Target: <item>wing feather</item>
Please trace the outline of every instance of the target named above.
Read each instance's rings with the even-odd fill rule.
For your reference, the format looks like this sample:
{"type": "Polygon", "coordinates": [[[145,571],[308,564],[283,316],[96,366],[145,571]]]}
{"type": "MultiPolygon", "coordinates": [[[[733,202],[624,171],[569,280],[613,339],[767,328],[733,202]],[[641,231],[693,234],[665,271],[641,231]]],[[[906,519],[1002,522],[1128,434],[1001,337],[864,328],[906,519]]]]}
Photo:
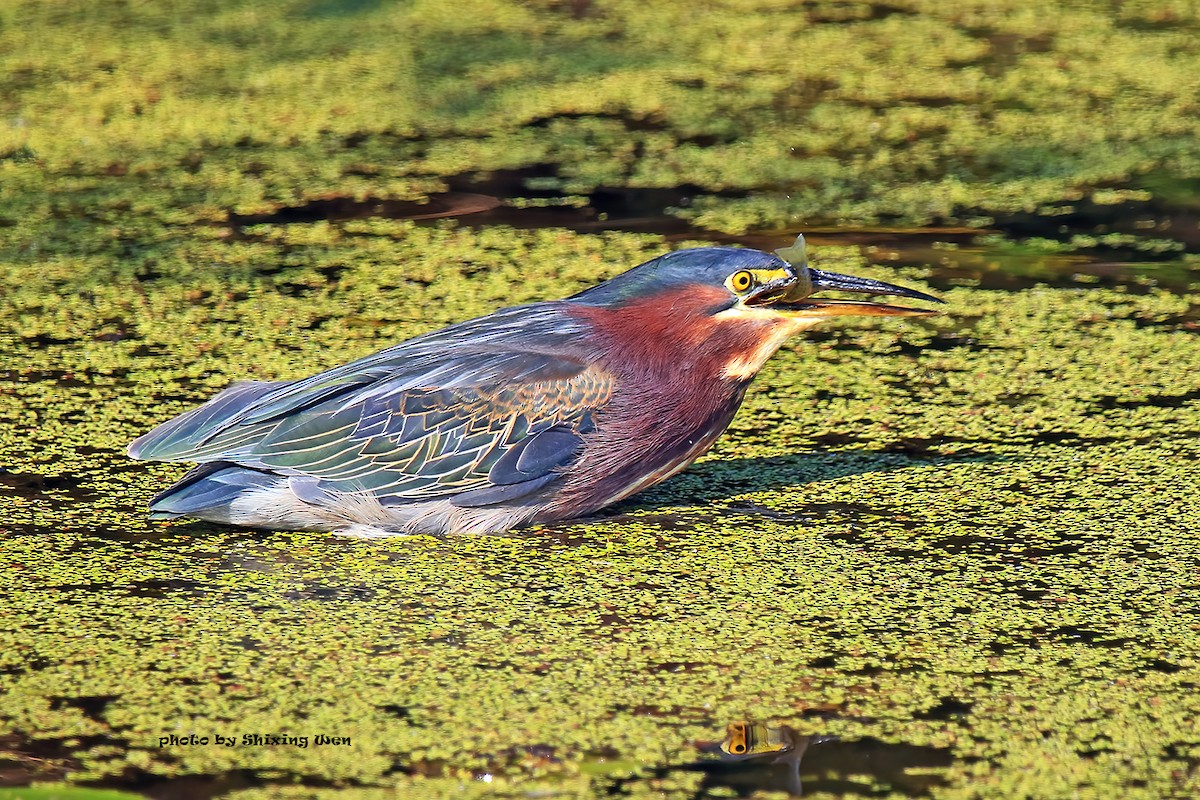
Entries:
{"type": "Polygon", "coordinates": [[[594,417],[613,392],[613,376],[580,357],[583,330],[555,304],[540,304],[501,312],[409,341],[341,367],[296,382],[242,384],[227,390],[205,405],[160,426],[131,445],[131,456],[160,460],[224,461],[288,476],[294,491],[307,502],[334,502],[339,492],[371,492],[387,505],[448,497],[469,506],[508,501],[545,486],[574,458],[594,417]]]}

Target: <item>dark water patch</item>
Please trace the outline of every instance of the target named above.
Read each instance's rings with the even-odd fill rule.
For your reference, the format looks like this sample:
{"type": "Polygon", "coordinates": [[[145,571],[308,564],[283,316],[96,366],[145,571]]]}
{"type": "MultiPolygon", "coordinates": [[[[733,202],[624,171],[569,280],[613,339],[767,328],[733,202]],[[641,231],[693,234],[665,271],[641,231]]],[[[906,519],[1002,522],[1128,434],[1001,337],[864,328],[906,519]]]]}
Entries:
{"type": "Polygon", "coordinates": [[[15,734],[2,734],[0,738],[0,787],[13,787],[26,786],[35,782],[61,781],[69,774],[80,769],[80,763],[72,756],[73,748],[67,747],[60,741],[31,741],[15,734]]]}
{"type": "MultiPolygon", "coordinates": [[[[264,649],[263,642],[250,636],[242,636],[238,638],[231,640],[230,644],[245,650],[256,652],[260,652],[264,649]]],[[[228,679],[233,679],[235,675],[230,675],[228,679]]]]}
{"type": "Polygon", "coordinates": [[[1151,4],[1139,16],[1123,15],[1116,20],[1116,24],[1120,27],[1134,31],[1155,33],[1182,29],[1195,31],[1197,27],[1188,17],[1180,15],[1169,6],[1156,7],[1151,4]]]}
{"type": "Polygon", "coordinates": [[[941,456],[945,454],[941,449],[948,441],[943,437],[901,437],[883,445],[882,452],[901,454],[915,458],[932,456],[941,456]]]}
{"type": "Polygon", "coordinates": [[[930,351],[936,351],[943,352],[961,349],[971,352],[979,352],[997,349],[996,347],[983,343],[972,337],[958,333],[939,333],[917,344],[902,340],[898,341],[892,351],[901,355],[916,357],[930,351]]]}
{"type": "MultiPolygon", "coordinates": [[[[1106,203],[1083,201],[1038,213],[1015,214],[993,220],[988,228],[949,226],[914,228],[875,227],[851,229],[808,224],[803,229],[813,245],[858,246],[871,261],[888,266],[933,266],[929,285],[942,290],[959,285],[1013,291],[1041,284],[1054,287],[1121,286],[1134,293],[1148,292],[1153,286],[1182,290],[1198,280],[1195,266],[1177,261],[1181,252],[1200,252],[1200,210],[1157,199],[1106,203]]],[[[229,216],[230,238],[246,238],[244,226],[378,218],[430,221],[461,216],[463,225],[474,228],[508,226],[520,229],[559,227],[582,233],[637,231],[661,235],[670,241],[693,239],[772,250],[792,243],[795,231],[729,234],[698,228],[681,215],[701,197],[744,198],[747,192],[714,192],[692,185],[663,188],[600,187],[580,195],[568,194],[556,164],[538,164],[519,169],[447,177],[448,192],[431,194],[425,202],[344,197],[322,199],[268,213],[229,216]]],[[[633,119],[628,125],[647,124],[633,119]]]]}
{"type": "Polygon", "coordinates": [[[751,797],[763,792],[780,792],[793,796],[824,794],[845,797],[866,797],[897,794],[908,797],[925,797],[947,781],[935,771],[952,766],[953,756],[948,749],[885,742],[870,738],[842,740],[793,734],[784,749],[745,756],[729,756],[713,745],[701,745],[699,750],[718,756],[682,765],[654,770],[646,777],[613,780],[606,788],[607,796],[621,796],[648,778],[661,780],[681,772],[700,772],[704,777],[694,797],[751,797]]]}
{"type": "Polygon", "coordinates": [[[1200,399],[1200,389],[1174,395],[1167,395],[1149,394],[1135,400],[1125,400],[1109,395],[1099,397],[1095,402],[1101,408],[1107,410],[1122,408],[1137,408],[1149,406],[1163,408],[1178,408],[1186,404],[1200,399]]]}
{"type": "MultiPolygon", "coordinates": [[[[1200,246],[1186,250],[1172,250],[1156,254],[1130,249],[1095,247],[1077,247],[1060,251],[1031,248],[1005,236],[984,236],[982,230],[942,229],[879,230],[856,231],[803,229],[812,245],[857,245],[870,262],[889,267],[931,268],[924,282],[939,292],[959,286],[1002,291],[1021,291],[1037,285],[1064,289],[1117,288],[1135,295],[1150,293],[1155,287],[1183,292],[1200,282],[1200,272],[1195,264],[1180,260],[1180,253],[1200,251],[1200,246]]],[[[786,237],[782,236],[761,245],[762,249],[778,248],[786,237]]],[[[1068,228],[1056,234],[1064,242],[1076,235],[1068,228]]],[[[1009,232],[1001,225],[992,229],[1009,232]]],[[[1200,223],[1200,214],[1191,223],[1200,223]]],[[[1058,240],[1048,240],[1050,247],[1058,240]]]]}
{"type": "Polygon", "coordinates": [[[648,669],[654,672],[662,672],[673,673],[690,672],[710,666],[707,662],[696,662],[680,661],[678,662],[665,662],[649,666],[648,669]]]}
{"type": "Polygon", "coordinates": [[[242,769],[207,775],[186,775],[166,778],[134,770],[130,768],[117,778],[86,785],[127,790],[136,792],[154,800],[210,800],[244,790],[277,788],[282,791],[288,787],[301,786],[314,790],[325,789],[363,787],[367,786],[352,779],[331,780],[317,775],[303,775],[289,774],[283,777],[276,772],[261,773],[251,769],[242,769]]]}
{"type": "Polygon", "coordinates": [[[136,333],[126,330],[119,330],[115,331],[110,331],[98,334],[93,337],[95,341],[109,342],[112,343],[140,338],[136,333]]]}
{"type": "Polygon", "coordinates": [[[331,263],[322,265],[315,267],[315,271],[323,275],[328,283],[335,283],[339,281],[343,274],[352,268],[350,264],[338,263],[331,263]]]}
{"type": "Polygon", "coordinates": [[[1045,557],[1059,555],[1072,555],[1082,551],[1082,544],[1078,542],[1064,542],[1059,544],[1033,543],[1022,540],[1022,534],[1020,530],[1013,532],[1006,532],[1013,543],[1007,546],[1008,560],[1045,557]]]}
{"type": "Polygon", "coordinates": [[[942,697],[936,705],[916,715],[916,719],[947,721],[961,718],[969,714],[973,707],[972,703],[958,700],[952,697],[942,697]]]}
{"type": "Polygon", "coordinates": [[[399,719],[411,719],[411,710],[405,706],[393,704],[386,704],[378,707],[390,716],[399,719]]]}
{"type": "Polygon", "coordinates": [[[22,342],[40,347],[72,344],[76,342],[76,339],[55,337],[47,334],[38,334],[33,336],[22,337],[22,342]]]}
{"type": "Polygon", "coordinates": [[[957,534],[938,537],[931,539],[931,545],[948,554],[957,555],[964,554],[982,556],[988,556],[993,555],[999,550],[1007,551],[1017,540],[1011,539],[997,533],[987,534],[957,534]]]}
{"type": "MultiPolygon", "coordinates": [[[[0,378],[16,383],[32,383],[49,382],[65,388],[81,388],[93,386],[91,382],[83,379],[86,375],[81,377],[80,373],[71,371],[51,370],[24,369],[17,371],[6,371],[0,374],[0,378]]],[[[78,344],[78,340],[67,340],[56,343],[64,344],[69,342],[78,344]]]]}
{"type": "MultiPolygon", "coordinates": [[[[1060,444],[1073,441],[1081,438],[1078,434],[1067,431],[1045,431],[1033,434],[1033,439],[1039,443],[1056,444],[1060,444]]],[[[1005,399],[1014,401],[1010,404],[1014,405],[1025,400],[1027,396],[1018,396],[1005,399]]]]}
{"type": "MultiPolygon", "coordinates": [[[[1011,653],[1025,651],[1038,648],[1041,644],[1040,640],[1030,637],[1006,636],[999,640],[990,641],[987,645],[988,651],[997,656],[1004,656],[1011,653]]],[[[1012,671],[989,671],[989,675],[1016,674],[1012,671]]]]}
{"type": "MultiPolygon", "coordinates": [[[[120,595],[160,599],[181,593],[196,596],[203,596],[211,594],[215,591],[213,587],[199,582],[182,579],[153,579],[140,581],[127,581],[119,583],[105,582],[97,582],[70,584],[55,584],[38,587],[42,590],[63,595],[78,593],[91,594],[120,595]]],[[[60,602],[73,602],[67,598],[60,602]]]]}
{"type": "MultiPolygon", "coordinates": [[[[1016,232],[1000,223],[991,228],[1004,234],[934,232],[918,229],[877,235],[874,241],[859,240],[862,252],[869,260],[882,266],[932,268],[925,280],[933,289],[944,291],[956,286],[1005,291],[1019,291],[1037,285],[1063,289],[1120,288],[1134,295],[1145,294],[1157,287],[1175,291],[1186,290],[1200,281],[1200,273],[1195,264],[1182,259],[1182,253],[1200,251],[1200,245],[1153,239],[1127,234],[1120,241],[1125,244],[1103,245],[1104,238],[1091,235],[1094,228],[1080,222],[1081,228],[1056,227],[1052,235],[1022,237],[1018,224],[1016,232]]],[[[814,244],[839,244],[858,239],[834,234],[825,242],[820,235],[809,237],[814,244]]],[[[1200,215],[1194,215],[1187,223],[1200,227],[1200,215]]]]}
{"type": "Polygon", "coordinates": [[[884,265],[921,267],[932,264],[932,271],[923,280],[936,291],[945,291],[957,286],[1003,291],[1020,291],[1037,286],[1060,289],[1120,288],[1134,295],[1149,294],[1155,287],[1175,291],[1186,291],[1199,280],[1192,266],[1180,262],[1113,261],[1083,255],[1061,256],[1027,255],[998,252],[985,247],[959,249],[953,256],[925,254],[917,247],[902,256],[876,262],[884,265]]]}
{"type": "Polygon", "coordinates": [[[118,699],[119,695],[97,695],[93,696],[63,697],[51,697],[51,710],[59,710],[63,708],[73,708],[79,710],[87,718],[103,723],[104,711],[112,701],[118,699]]]}
{"type": "Polygon", "coordinates": [[[1132,643],[1133,639],[1126,637],[1111,637],[1105,632],[1074,626],[1064,626],[1048,630],[1047,635],[1064,641],[1081,643],[1098,648],[1120,648],[1132,643]]]}
{"type": "MultiPolygon", "coordinates": [[[[1022,213],[996,216],[994,226],[1010,236],[1054,240],[1065,239],[1069,234],[1080,233],[1099,238],[1093,249],[1125,253],[1129,240],[1121,237],[1107,238],[1112,234],[1122,234],[1142,238],[1151,230],[1156,240],[1175,240],[1191,250],[1200,249],[1200,229],[1196,225],[1196,213],[1200,208],[1200,181],[1174,182],[1168,175],[1157,174],[1137,177],[1138,185],[1151,189],[1146,199],[1123,198],[1115,202],[1096,202],[1096,195],[1059,205],[1043,207],[1036,214],[1022,213]]],[[[1109,183],[1094,187],[1100,190],[1120,191],[1126,188],[1126,183],[1109,183]]]]}
{"type": "MultiPolygon", "coordinates": [[[[524,770],[546,771],[555,769],[563,763],[557,748],[548,744],[536,743],[510,746],[488,754],[480,754],[487,766],[472,769],[470,773],[472,780],[487,784],[498,776],[518,774],[524,770]]],[[[402,775],[435,778],[450,774],[452,767],[446,760],[421,758],[395,762],[385,775],[402,775]]],[[[602,759],[613,758],[612,751],[606,751],[604,756],[594,757],[602,759]]]]}
{"type": "Polygon", "coordinates": [[[75,493],[82,497],[91,496],[91,492],[80,491],[84,479],[78,476],[60,474],[52,475],[24,472],[12,472],[0,466],[0,486],[4,487],[19,496],[30,498],[42,496],[49,492],[60,493],[75,493]]]}
{"type": "Polygon", "coordinates": [[[807,0],[799,5],[804,9],[810,22],[821,24],[847,24],[859,22],[875,22],[897,16],[916,17],[918,13],[912,9],[881,2],[861,3],[840,2],[836,3],[822,2],[818,0],[807,0]]]}
{"type": "MultiPolygon", "coordinates": [[[[302,297],[309,294],[323,290],[325,286],[316,286],[309,284],[285,281],[274,284],[274,289],[281,295],[287,297],[302,297]]],[[[296,350],[304,349],[302,348],[289,346],[285,343],[281,343],[277,345],[283,349],[296,350]]]]}
{"type": "MultiPolygon", "coordinates": [[[[463,224],[475,228],[503,225],[521,229],[560,227],[579,233],[596,233],[606,231],[630,231],[659,234],[669,239],[698,238],[723,241],[727,238],[697,229],[688,222],[670,211],[689,207],[696,196],[705,193],[699,187],[649,188],[600,187],[584,195],[571,195],[563,193],[556,169],[551,165],[540,165],[533,168],[497,171],[483,176],[462,176],[448,180],[450,187],[467,192],[479,192],[500,198],[500,202],[492,209],[463,220],[463,224]]],[[[729,193],[729,197],[742,197],[746,193],[729,193]]]]}
{"type": "Polygon", "coordinates": [[[1134,317],[1133,320],[1136,327],[1141,328],[1156,328],[1171,331],[1200,332],[1200,305],[1192,304],[1184,313],[1152,318],[1142,317],[1134,317]]]}
{"type": "Polygon", "coordinates": [[[425,202],[369,198],[365,200],[358,200],[352,197],[340,197],[310,201],[300,206],[282,208],[269,213],[245,215],[229,214],[226,224],[236,230],[246,226],[267,224],[271,225],[364,219],[374,217],[392,219],[426,220],[480,213],[497,207],[501,202],[498,198],[476,193],[448,192],[430,195],[425,202]]]}
{"type": "Polygon", "coordinates": [[[348,600],[369,601],[375,597],[375,591],[367,587],[325,586],[313,584],[300,589],[284,591],[281,595],[284,599],[293,600],[342,601],[348,600]]]}

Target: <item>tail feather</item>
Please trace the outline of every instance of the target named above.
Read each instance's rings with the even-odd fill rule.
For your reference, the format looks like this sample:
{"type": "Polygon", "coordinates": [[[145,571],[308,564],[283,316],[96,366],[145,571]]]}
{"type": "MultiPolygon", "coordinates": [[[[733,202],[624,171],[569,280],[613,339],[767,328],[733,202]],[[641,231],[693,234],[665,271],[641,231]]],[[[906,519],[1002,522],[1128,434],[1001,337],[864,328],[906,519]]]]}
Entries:
{"type": "Polygon", "coordinates": [[[259,398],[285,384],[284,382],[247,381],[235,384],[223,391],[201,406],[165,422],[132,442],[127,449],[130,457],[141,460],[170,461],[199,460],[191,457],[194,451],[213,435],[227,425],[229,419],[259,398]]]}
{"type": "Polygon", "coordinates": [[[150,503],[150,519],[173,519],[182,516],[190,516],[222,522],[231,522],[232,502],[248,490],[269,487],[281,479],[278,475],[251,469],[227,462],[215,462],[201,465],[188,472],[182,479],[155,497],[150,503]]]}

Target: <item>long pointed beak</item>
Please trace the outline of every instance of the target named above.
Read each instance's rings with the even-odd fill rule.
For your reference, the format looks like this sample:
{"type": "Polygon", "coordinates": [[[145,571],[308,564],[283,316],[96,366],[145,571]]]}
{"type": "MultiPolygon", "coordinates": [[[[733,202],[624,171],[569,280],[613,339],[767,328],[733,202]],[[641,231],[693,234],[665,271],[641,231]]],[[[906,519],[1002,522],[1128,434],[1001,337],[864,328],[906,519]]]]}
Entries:
{"type": "Polygon", "coordinates": [[[873,295],[884,295],[905,297],[939,304],[945,302],[934,296],[915,290],[879,281],[817,270],[810,267],[809,271],[812,282],[812,291],[832,290],[873,295]]]}
{"type": "Polygon", "coordinates": [[[817,270],[808,267],[805,239],[800,234],[792,246],[775,250],[776,254],[789,265],[793,280],[780,287],[765,287],[760,302],[771,309],[793,317],[824,317],[842,315],[887,316],[928,316],[939,312],[928,309],[916,309],[873,302],[811,298],[814,293],[824,290],[832,290],[862,294],[900,296],[936,303],[944,303],[938,298],[922,292],[879,281],[817,270]]]}
{"type": "Polygon", "coordinates": [[[945,302],[936,297],[916,290],[879,281],[817,270],[809,268],[808,273],[811,283],[799,280],[791,291],[776,297],[768,306],[773,310],[783,312],[789,316],[812,317],[823,317],[845,315],[872,316],[926,316],[939,313],[935,310],[904,307],[875,302],[817,298],[810,296],[818,291],[829,290],[874,295],[887,295],[911,298],[939,304],[945,302]]]}

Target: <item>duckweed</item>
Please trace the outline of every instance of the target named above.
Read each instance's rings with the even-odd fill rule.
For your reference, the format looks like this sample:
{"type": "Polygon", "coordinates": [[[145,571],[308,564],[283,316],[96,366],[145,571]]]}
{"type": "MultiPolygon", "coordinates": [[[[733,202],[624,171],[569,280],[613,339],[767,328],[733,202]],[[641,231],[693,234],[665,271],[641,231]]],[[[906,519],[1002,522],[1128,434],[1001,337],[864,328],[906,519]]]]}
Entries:
{"type": "MultiPolygon", "coordinates": [[[[1193,321],[1200,296],[1133,284],[998,291],[921,280],[937,270],[870,266],[856,247],[813,248],[820,267],[905,282],[943,294],[948,313],[928,321],[832,323],[793,342],[764,371],[728,435],[691,471],[593,520],[497,537],[350,541],[321,534],[252,532],[197,523],[147,523],[143,507],[181,468],[126,461],[121,448],[135,435],[240,378],[293,378],[502,304],[566,294],[665,248],[656,236],[469,228],[375,220],[254,227],[245,239],[197,234],[161,242],[153,264],[104,252],[49,259],[34,273],[18,260],[3,263],[1,443],[5,450],[2,596],[11,623],[0,634],[0,764],[54,763],[71,783],[146,788],[202,779],[228,797],[556,796],[718,796],[725,790],[695,769],[698,742],[719,739],[730,720],[760,720],[814,734],[949,754],[928,771],[931,796],[1190,796],[1197,785],[1200,641],[1190,610],[1199,601],[1195,461],[1200,455],[1200,344],[1193,321]],[[193,735],[237,737],[237,746],[159,744],[193,735]],[[244,735],[309,737],[307,744],[240,744],[244,735]],[[349,745],[315,745],[317,734],[349,738],[349,745]]],[[[821,770],[822,745],[811,746],[800,769],[821,770]]]]}
{"type": "Polygon", "coordinates": [[[33,0],[0,8],[0,596],[0,785],[0,799],[202,795],[238,798],[719,797],[793,787],[715,770],[710,748],[735,720],[787,728],[809,744],[795,775],[814,798],[853,791],[880,796],[1156,798],[1200,795],[1200,628],[1197,624],[1200,506],[1200,297],[1195,220],[1200,184],[1197,9],[1188,2],[1097,4],[721,0],[699,14],[681,4],[542,0],[389,3],[372,0],[78,4],[33,0]],[[818,267],[923,287],[948,299],[945,315],[921,321],[838,321],[797,338],[766,367],[727,436],[692,470],[594,519],[496,537],[367,541],[145,520],[146,502],[183,468],[127,461],[126,442],[237,380],[296,378],[493,308],[568,294],[684,241],[659,235],[385,219],[373,204],[435,201],[444,190],[495,193],[517,211],[575,210],[606,197],[667,197],[696,239],[755,231],[755,246],[781,247],[814,222],[869,224],[879,233],[937,222],[943,239],[922,248],[838,246],[837,232],[812,236],[818,267]]]}
{"type": "Polygon", "coordinates": [[[574,195],[607,188],[694,188],[697,198],[677,212],[714,231],[793,227],[824,219],[844,222],[970,220],[1046,210],[1089,197],[1102,204],[1193,203],[1200,174],[1200,133],[1196,103],[1200,66],[1200,16],[1192,2],[1132,2],[1114,6],[1017,0],[980,3],[737,0],[712,3],[703,14],[665,3],[473,0],[450,13],[436,0],[398,4],[357,0],[291,0],[266,7],[235,0],[162,4],[110,3],[80,9],[52,0],[36,0],[0,10],[7,45],[0,57],[0,199],[16,230],[1,231],[9,244],[43,254],[91,228],[80,217],[153,241],[172,225],[219,220],[330,198],[418,198],[451,179],[535,167],[549,171],[537,178],[574,195]]]}

